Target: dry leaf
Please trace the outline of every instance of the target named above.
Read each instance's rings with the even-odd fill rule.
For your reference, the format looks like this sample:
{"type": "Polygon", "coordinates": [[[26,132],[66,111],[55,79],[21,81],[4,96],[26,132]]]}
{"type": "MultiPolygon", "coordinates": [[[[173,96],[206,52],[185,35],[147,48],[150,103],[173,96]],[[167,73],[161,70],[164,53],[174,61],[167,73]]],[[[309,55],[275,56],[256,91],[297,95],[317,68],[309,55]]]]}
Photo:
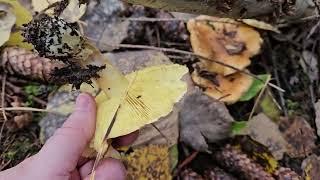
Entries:
{"type": "Polygon", "coordinates": [[[34,11],[39,12],[43,11],[45,9],[50,5],[57,2],[59,2],[62,0],[32,0],[32,4],[33,8],[34,11]]]}
{"type": "Polygon", "coordinates": [[[231,133],[231,128],[233,120],[227,109],[224,104],[203,94],[200,90],[196,90],[189,95],[185,97],[184,102],[179,114],[180,128],[180,139],[194,149],[198,151],[208,152],[208,143],[212,143],[225,138],[229,137],[231,133]]]}
{"type": "Polygon", "coordinates": [[[168,152],[169,150],[167,146],[154,145],[150,145],[145,147],[136,149],[131,153],[123,158],[126,166],[127,166],[128,175],[128,179],[153,179],[166,180],[171,179],[170,166],[169,154],[168,152]]]}
{"type": "Polygon", "coordinates": [[[118,48],[117,47],[128,35],[128,30],[130,22],[127,20],[121,20],[119,17],[119,12],[122,12],[125,8],[123,2],[118,0],[103,0],[98,3],[95,1],[90,1],[86,13],[82,19],[86,25],[84,28],[84,32],[85,36],[95,43],[96,46],[102,51],[111,51],[118,48]]]}
{"type": "Polygon", "coordinates": [[[249,136],[256,141],[267,147],[272,154],[277,160],[282,159],[284,153],[287,152],[287,148],[288,144],[284,138],[283,138],[281,133],[278,128],[278,125],[271,120],[264,114],[261,113],[256,116],[253,117],[247,124],[247,131],[249,136]]]}
{"type": "MultiPolygon", "coordinates": [[[[255,55],[260,51],[260,47],[263,41],[257,31],[250,27],[234,20],[225,18],[221,18],[206,16],[200,16],[197,18],[193,19],[188,22],[188,29],[191,35],[190,39],[191,41],[192,47],[195,53],[200,55],[214,60],[219,61],[239,69],[245,69],[251,63],[249,58],[255,55]]],[[[236,70],[209,61],[201,58],[201,63],[206,70],[220,74],[225,75],[233,74],[236,70]]]]}
{"type": "Polygon", "coordinates": [[[314,105],[315,112],[316,116],[315,121],[317,129],[317,135],[320,136],[320,100],[318,100],[314,105]]]}
{"type": "Polygon", "coordinates": [[[145,125],[156,121],[161,117],[169,114],[172,110],[174,103],[180,100],[187,90],[187,86],[185,82],[181,81],[182,76],[188,72],[187,68],[183,66],[174,64],[175,65],[162,65],[150,67],[130,74],[126,76],[130,82],[130,84],[126,94],[118,109],[119,101],[119,96],[110,96],[110,99],[106,99],[105,95],[102,92],[96,99],[98,105],[96,129],[95,136],[93,140],[93,144],[94,149],[99,150],[100,145],[104,141],[104,137],[109,126],[115,114],[116,114],[116,119],[108,138],[113,138],[131,133],[145,125]]]}
{"type": "Polygon", "coordinates": [[[315,180],[319,179],[320,175],[320,158],[314,154],[312,154],[312,155],[303,160],[301,167],[303,170],[303,178],[306,180],[315,180]]]}
{"type": "Polygon", "coordinates": [[[252,27],[259,29],[271,31],[278,33],[281,33],[277,27],[272,26],[272,25],[265,22],[256,20],[257,19],[239,19],[236,21],[239,21],[252,27]]]}
{"type": "Polygon", "coordinates": [[[315,142],[317,138],[315,134],[313,129],[304,118],[297,116],[296,117],[290,118],[282,118],[279,125],[279,128],[282,133],[285,140],[289,143],[288,154],[291,157],[304,157],[311,153],[316,147],[315,142]]]}
{"type": "Polygon", "coordinates": [[[79,4],[79,0],[69,0],[69,4],[68,5],[64,10],[60,16],[61,18],[70,23],[73,23],[79,20],[84,14],[86,10],[86,4],[79,4]]]}
{"type": "MultiPolygon", "coordinates": [[[[0,0],[0,4],[1,2],[10,4],[12,7],[12,11],[14,14],[16,18],[16,22],[15,25],[18,27],[22,27],[22,25],[31,21],[32,17],[31,13],[25,8],[20,4],[18,0],[0,0]]],[[[15,32],[11,33],[9,40],[6,43],[6,45],[11,46],[17,46],[31,50],[33,47],[32,45],[23,41],[24,39],[22,36],[20,31],[15,32]]]]}
{"type": "Polygon", "coordinates": [[[5,42],[9,40],[10,35],[11,31],[11,29],[15,23],[16,22],[16,18],[13,12],[12,13],[12,8],[9,4],[0,2],[0,39],[0,46],[2,46],[5,42]]]}
{"type": "Polygon", "coordinates": [[[228,76],[216,75],[215,80],[217,82],[213,82],[200,76],[197,71],[193,71],[192,78],[195,83],[201,87],[205,88],[205,93],[209,96],[219,100],[226,103],[231,104],[237,102],[242,96],[242,95],[248,91],[253,81],[252,77],[243,73],[239,72],[228,76]]]}

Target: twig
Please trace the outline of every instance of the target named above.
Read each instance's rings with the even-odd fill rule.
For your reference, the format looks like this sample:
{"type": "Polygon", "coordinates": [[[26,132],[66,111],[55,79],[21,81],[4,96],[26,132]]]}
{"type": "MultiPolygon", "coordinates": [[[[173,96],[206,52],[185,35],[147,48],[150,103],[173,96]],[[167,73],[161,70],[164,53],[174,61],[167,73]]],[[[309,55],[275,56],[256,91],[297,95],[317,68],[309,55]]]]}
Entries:
{"type": "Polygon", "coordinates": [[[199,152],[198,151],[194,151],[191,155],[184,159],[180,165],[178,167],[178,171],[179,171],[184,167],[190,163],[193,159],[195,159],[199,152]]]}
{"type": "Polygon", "coordinates": [[[191,19],[193,18],[151,18],[141,17],[139,18],[120,18],[121,20],[136,21],[150,22],[154,22],[169,21],[182,21],[186,22],[191,19]]]}
{"type": "Polygon", "coordinates": [[[3,107],[5,108],[0,108],[1,111],[26,111],[41,112],[53,112],[51,111],[46,109],[42,109],[29,107],[3,107]]]}
{"type": "Polygon", "coordinates": [[[269,76],[265,83],[263,88],[261,90],[258,96],[259,97],[257,97],[251,112],[249,116],[248,121],[250,121],[257,107],[259,102],[260,102],[261,98],[265,91],[267,86],[267,84],[271,79],[269,76]]]}
{"type": "MultiPolygon", "coordinates": [[[[237,68],[228,64],[215,60],[199,55],[192,52],[181,50],[169,48],[162,48],[158,47],[141,45],[124,44],[121,44],[117,45],[112,45],[115,47],[125,48],[140,49],[146,49],[155,50],[159,51],[176,53],[188,55],[203,59],[207,61],[210,61],[218,64],[229,68],[240,72],[253,77],[256,79],[262,81],[260,82],[264,82],[264,80],[260,79],[258,76],[253,74],[237,68]]],[[[268,84],[269,86],[274,88],[281,92],[285,92],[283,89],[278,86],[274,84],[269,82],[268,84]]]]}
{"type": "MultiPolygon", "coordinates": [[[[1,100],[1,108],[5,108],[5,93],[6,83],[6,79],[7,75],[5,73],[2,79],[1,100]]],[[[4,121],[1,127],[0,134],[0,142],[1,144],[2,135],[4,127],[8,119],[6,115],[6,113],[4,109],[1,110],[4,118],[4,121]]]]}
{"type": "MultiPolygon", "coordinates": [[[[286,117],[288,116],[287,108],[286,107],[285,100],[283,94],[284,93],[279,91],[278,93],[280,98],[281,106],[283,110],[286,117]]],[[[281,86],[280,85],[280,81],[278,72],[276,68],[274,68],[274,74],[276,81],[277,85],[281,86]]],[[[276,64],[274,56],[272,52],[271,51],[272,55],[271,53],[271,59],[274,67],[276,67],[276,64]]]]}

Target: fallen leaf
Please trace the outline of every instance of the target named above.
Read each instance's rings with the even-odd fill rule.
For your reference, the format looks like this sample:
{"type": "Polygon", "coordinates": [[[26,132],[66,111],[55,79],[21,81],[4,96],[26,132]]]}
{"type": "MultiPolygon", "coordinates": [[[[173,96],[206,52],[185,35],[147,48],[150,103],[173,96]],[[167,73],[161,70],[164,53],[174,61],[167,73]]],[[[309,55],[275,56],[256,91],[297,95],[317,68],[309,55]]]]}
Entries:
{"type": "Polygon", "coordinates": [[[275,122],[279,120],[281,113],[281,109],[279,105],[274,98],[270,90],[266,89],[265,93],[261,99],[260,104],[259,104],[264,114],[270,118],[275,122]]]}
{"type": "Polygon", "coordinates": [[[306,180],[317,180],[320,176],[320,159],[317,155],[313,154],[307,157],[307,158],[303,160],[301,167],[303,170],[303,178],[306,180]]]}
{"type": "Polygon", "coordinates": [[[243,135],[247,134],[246,131],[247,125],[247,121],[234,121],[232,124],[232,134],[235,135],[243,135]]]}
{"type": "Polygon", "coordinates": [[[174,144],[176,145],[171,146],[169,149],[170,164],[170,168],[171,172],[175,169],[178,164],[179,160],[179,155],[178,144],[174,144]]]}
{"type": "Polygon", "coordinates": [[[281,118],[281,120],[279,123],[279,128],[282,133],[282,135],[289,145],[288,148],[288,155],[293,158],[302,157],[304,157],[310,154],[316,147],[316,146],[315,142],[317,138],[315,134],[313,129],[304,118],[297,116],[296,117],[290,118],[281,118]]]}
{"type": "Polygon", "coordinates": [[[119,16],[120,12],[122,12],[125,8],[123,2],[118,0],[103,0],[98,3],[95,1],[90,1],[85,14],[82,19],[87,25],[83,27],[85,36],[89,38],[101,51],[111,51],[118,48],[117,46],[127,37],[130,23],[128,20],[121,20],[119,16]]]}
{"type": "Polygon", "coordinates": [[[231,134],[231,128],[233,120],[227,109],[224,104],[204,94],[199,90],[197,90],[190,94],[191,95],[186,96],[179,115],[180,127],[180,140],[190,146],[194,149],[198,151],[209,152],[208,143],[212,143],[225,138],[229,137],[231,134]]]}
{"type": "Polygon", "coordinates": [[[316,118],[315,116],[315,121],[317,129],[317,135],[320,136],[320,100],[318,100],[314,105],[315,112],[316,118]]]}
{"type": "Polygon", "coordinates": [[[62,14],[58,17],[60,17],[66,21],[70,23],[73,23],[78,21],[84,14],[86,10],[86,4],[79,4],[79,0],[69,0],[69,4],[67,6],[63,11],[62,14]]]}
{"type": "Polygon", "coordinates": [[[12,8],[9,4],[0,2],[0,39],[0,46],[2,46],[5,42],[9,40],[10,35],[11,31],[11,29],[15,23],[16,22],[16,18],[13,12],[12,13],[12,8]]]}
{"type": "Polygon", "coordinates": [[[117,96],[113,96],[109,99],[102,93],[97,98],[97,102],[98,106],[97,115],[96,130],[92,146],[98,151],[101,144],[104,140],[105,135],[114,115],[116,114],[115,122],[108,138],[112,138],[128,134],[137,130],[147,124],[153,123],[163,116],[169,114],[172,110],[174,103],[180,100],[187,90],[187,86],[185,82],[181,81],[182,76],[188,72],[187,68],[183,66],[174,64],[175,65],[162,65],[150,67],[130,74],[126,76],[130,83],[126,95],[118,108],[119,101],[117,96]]]}
{"type": "MultiPolygon", "coordinates": [[[[250,27],[232,19],[225,18],[221,18],[206,16],[199,16],[198,18],[192,19],[188,21],[188,29],[191,35],[190,38],[193,50],[196,54],[218,61],[242,70],[246,68],[251,63],[249,58],[259,53],[261,45],[263,41],[257,31],[250,27]]],[[[236,72],[235,70],[225,66],[203,59],[201,59],[201,63],[206,70],[220,74],[224,75],[228,75],[236,72]]]]}
{"type": "Polygon", "coordinates": [[[203,88],[205,88],[205,93],[209,96],[219,100],[228,104],[232,104],[236,102],[248,91],[252,84],[253,80],[254,79],[250,76],[240,72],[226,76],[218,75],[215,77],[217,83],[213,83],[213,82],[200,76],[197,71],[193,71],[192,78],[194,82],[198,85],[203,88]]]}
{"type": "MultiPolygon", "coordinates": [[[[63,1],[61,0],[32,0],[32,2],[33,10],[37,12],[40,12],[47,8],[48,6],[57,2],[63,1]]],[[[53,12],[51,9],[51,13],[53,12]]]]}
{"type": "Polygon", "coordinates": [[[300,62],[300,64],[303,69],[304,73],[306,73],[309,78],[311,81],[312,82],[317,82],[319,79],[319,73],[318,62],[318,58],[316,54],[310,51],[305,50],[302,52],[302,56],[299,62],[300,62]]]}
{"type": "Polygon", "coordinates": [[[258,29],[272,31],[277,33],[281,33],[277,27],[275,27],[268,23],[254,19],[239,19],[236,21],[239,21],[250,26],[258,29]]]}
{"type": "Polygon", "coordinates": [[[150,145],[145,147],[136,149],[131,153],[123,158],[124,162],[127,167],[128,178],[131,179],[162,179],[164,180],[173,178],[171,176],[170,169],[169,150],[167,146],[154,145],[150,145]]]}
{"type": "MultiPolygon", "coordinates": [[[[14,24],[18,27],[22,27],[22,25],[27,23],[32,20],[32,16],[30,12],[20,4],[18,0],[0,0],[0,2],[7,3],[11,5],[12,7],[12,11],[14,14],[16,18],[16,23],[14,24]]],[[[17,46],[28,49],[29,50],[33,49],[33,46],[30,44],[22,41],[24,40],[24,39],[21,34],[21,31],[16,31],[18,32],[12,32],[9,39],[6,43],[6,45],[11,46],[17,46]]]]}
{"type": "Polygon", "coordinates": [[[256,116],[254,116],[249,122],[248,120],[247,127],[248,135],[254,140],[267,147],[272,154],[277,160],[282,159],[284,153],[287,152],[288,143],[287,142],[282,136],[282,135],[278,128],[278,125],[268,118],[265,114],[261,113],[256,116]]]}
{"type": "Polygon", "coordinates": [[[241,97],[239,100],[240,101],[246,101],[250,100],[256,96],[263,88],[264,87],[266,86],[266,82],[268,82],[270,80],[271,76],[269,75],[259,75],[257,76],[259,79],[254,78],[252,83],[247,92],[243,95],[241,97]]]}

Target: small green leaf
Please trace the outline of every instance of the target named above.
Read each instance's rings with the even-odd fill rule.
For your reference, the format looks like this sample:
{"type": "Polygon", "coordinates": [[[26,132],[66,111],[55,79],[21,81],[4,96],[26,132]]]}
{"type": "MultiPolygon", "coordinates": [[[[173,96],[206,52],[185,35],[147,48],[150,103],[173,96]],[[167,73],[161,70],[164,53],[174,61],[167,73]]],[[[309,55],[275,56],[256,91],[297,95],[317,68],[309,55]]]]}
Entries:
{"type": "Polygon", "coordinates": [[[178,145],[176,144],[172,146],[171,146],[169,150],[170,160],[170,168],[172,172],[178,164],[179,156],[178,145]]]}
{"type": "Polygon", "coordinates": [[[281,112],[277,103],[270,93],[265,93],[265,94],[260,103],[260,106],[265,115],[266,115],[271,119],[275,121],[279,120],[279,118],[281,114],[281,112]]]}
{"type": "Polygon", "coordinates": [[[236,121],[234,122],[233,123],[231,128],[232,134],[233,135],[245,135],[246,133],[245,134],[245,130],[247,127],[247,121],[236,121]]]}
{"type": "Polygon", "coordinates": [[[241,97],[239,101],[246,101],[250,100],[258,94],[265,85],[265,83],[270,77],[270,75],[268,74],[264,74],[262,75],[258,75],[258,77],[262,80],[254,79],[252,84],[248,91],[241,97]]]}

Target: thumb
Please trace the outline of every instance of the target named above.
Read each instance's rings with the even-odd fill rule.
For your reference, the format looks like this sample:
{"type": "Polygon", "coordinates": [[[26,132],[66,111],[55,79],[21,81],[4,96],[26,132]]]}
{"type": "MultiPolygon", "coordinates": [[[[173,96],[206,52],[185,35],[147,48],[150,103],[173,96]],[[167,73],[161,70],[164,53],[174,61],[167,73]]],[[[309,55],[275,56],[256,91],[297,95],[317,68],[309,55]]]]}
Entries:
{"type": "Polygon", "coordinates": [[[76,105],[75,110],[72,114],[61,127],[55,133],[47,142],[38,154],[37,157],[46,167],[55,168],[65,172],[70,172],[75,169],[78,161],[81,155],[94,134],[95,129],[96,111],[96,107],[94,99],[90,95],[86,94],[80,94],[76,101],[76,105]]]}

